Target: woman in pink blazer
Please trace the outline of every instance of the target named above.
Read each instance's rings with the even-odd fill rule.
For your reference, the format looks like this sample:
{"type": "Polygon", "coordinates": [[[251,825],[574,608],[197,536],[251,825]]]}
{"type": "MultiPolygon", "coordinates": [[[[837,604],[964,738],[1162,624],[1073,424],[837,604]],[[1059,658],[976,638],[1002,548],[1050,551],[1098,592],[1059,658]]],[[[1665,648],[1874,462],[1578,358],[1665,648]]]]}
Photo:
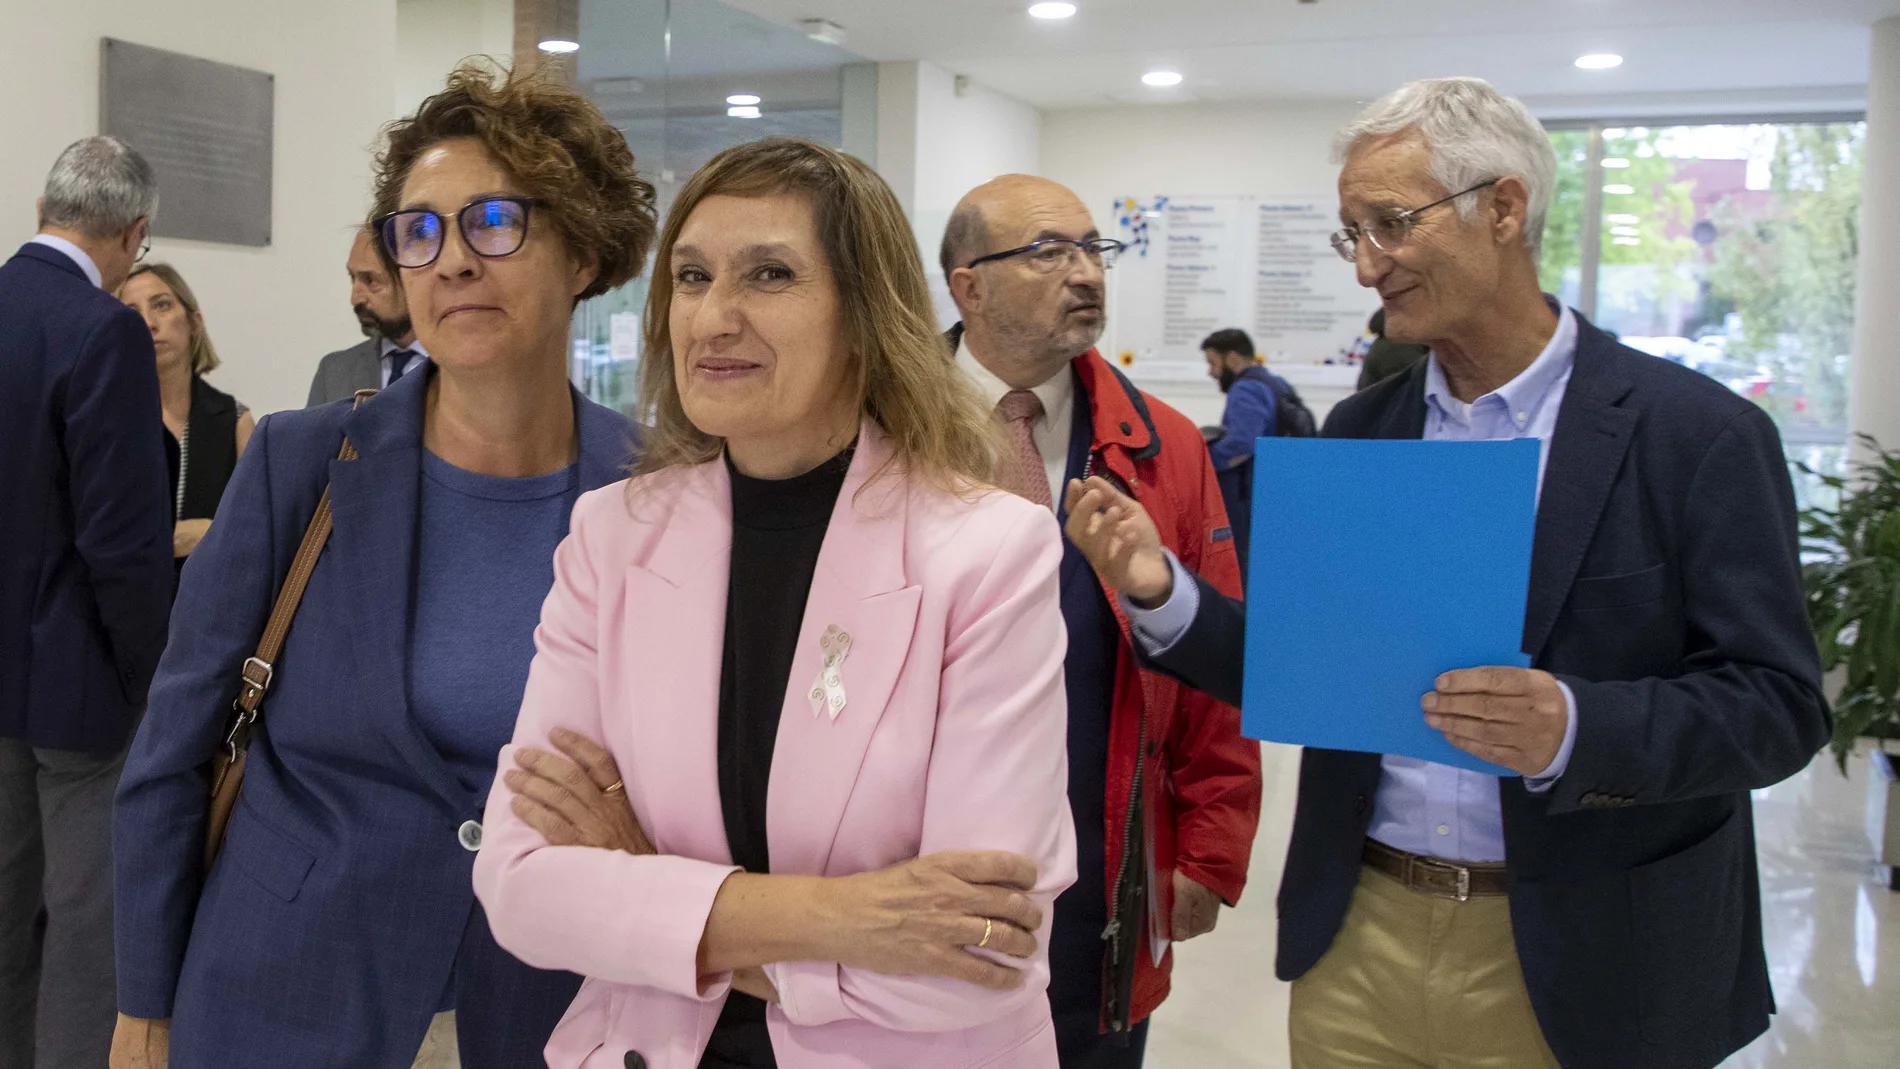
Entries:
{"type": "Polygon", "coordinates": [[[553,1069],[1055,1068],[1045,941],[1051,902],[1074,878],[1074,837],[1066,795],[1064,633],[1057,593],[1060,537],[1050,512],[988,486],[999,449],[994,425],[935,334],[916,242],[890,189],[861,162],[806,142],[774,138],[721,153],[684,187],[663,234],[649,306],[641,401],[652,427],[636,478],[582,497],[560,550],[514,741],[503,753],[473,879],[499,943],[527,963],[589,978],[545,1050],[553,1069]]]}

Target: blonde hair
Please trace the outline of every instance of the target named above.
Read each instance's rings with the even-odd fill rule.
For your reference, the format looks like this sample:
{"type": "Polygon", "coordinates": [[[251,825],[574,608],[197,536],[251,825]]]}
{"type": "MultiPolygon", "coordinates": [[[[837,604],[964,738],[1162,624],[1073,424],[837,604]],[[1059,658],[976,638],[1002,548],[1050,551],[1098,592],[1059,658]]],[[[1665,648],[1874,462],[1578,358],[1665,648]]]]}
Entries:
{"type": "Polygon", "coordinates": [[[189,331],[188,353],[191,374],[203,376],[220,366],[221,361],[211,341],[195,294],[174,266],[164,262],[135,265],[126,282],[145,274],[153,275],[166,285],[186,311],[189,331]]]}
{"type": "Polygon", "coordinates": [[[888,435],[894,447],[893,462],[947,490],[963,494],[994,481],[1001,436],[977,390],[957,368],[947,342],[936,329],[918,246],[901,207],[886,183],[869,166],[846,154],[800,139],[770,138],[728,149],[713,158],[689,180],[674,203],[661,236],[648,301],[638,412],[648,427],[636,473],[640,475],[716,459],[725,442],[696,428],[683,409],[676,380],[670,326],[674,281],[668,264],[686,220],[701,201],[713,195],[748,197],[795,193],[810,201],[829,268],[839,290],[839,304],[860,410],[888,435]]]}

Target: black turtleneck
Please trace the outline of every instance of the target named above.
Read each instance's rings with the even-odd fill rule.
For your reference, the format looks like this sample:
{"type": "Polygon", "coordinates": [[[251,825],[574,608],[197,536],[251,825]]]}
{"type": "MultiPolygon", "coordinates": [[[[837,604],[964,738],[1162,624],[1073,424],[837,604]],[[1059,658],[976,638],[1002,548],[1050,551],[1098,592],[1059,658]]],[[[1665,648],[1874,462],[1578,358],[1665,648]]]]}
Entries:
{"type": "MultiPolygon", "coordinates": [[[[732,543],[718,713],[718,775],[725,830],[733,863],[752,873],[770,872],[767,826],[767,794],[777,732],[807,601],[819,554],[853,454],[850,448],[803,475],[781,480],[756,479],[740,473],[727,458],[733,516],[732,543]]],[[[776,1062],[765,1026],[765,1003],[748,995],[731,994],[700,1065],[702,1069],[774,1069],[776,1062]]]]}

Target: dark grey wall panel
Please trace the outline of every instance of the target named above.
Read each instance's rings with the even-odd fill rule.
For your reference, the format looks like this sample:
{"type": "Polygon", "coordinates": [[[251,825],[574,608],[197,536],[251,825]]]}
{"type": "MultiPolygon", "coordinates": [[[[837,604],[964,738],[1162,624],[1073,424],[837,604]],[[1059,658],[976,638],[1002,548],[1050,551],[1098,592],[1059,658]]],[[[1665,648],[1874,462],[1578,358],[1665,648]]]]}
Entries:
{"type": "Polygon", "coordinates": [[[101,39],[101,131],[126,141],[149,160],[157,174],[161,199],[153,236],[256,246],[271,244],[274,75],[108,38],[101,39]]]}

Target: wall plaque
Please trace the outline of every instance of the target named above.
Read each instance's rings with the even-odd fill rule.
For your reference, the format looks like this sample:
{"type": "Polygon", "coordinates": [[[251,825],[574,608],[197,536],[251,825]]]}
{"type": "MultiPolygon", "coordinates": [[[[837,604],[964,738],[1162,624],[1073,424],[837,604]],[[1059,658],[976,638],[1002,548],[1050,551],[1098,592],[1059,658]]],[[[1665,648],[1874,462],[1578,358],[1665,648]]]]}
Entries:
{"type": "Polygon", "coordinates": [[[271,245],[274,75],[103,37],[101,47],[101,131],[124,140],[150,161],[159,182],[160,205],[153,227],[153,236],[255,246],[271,245]]]}

